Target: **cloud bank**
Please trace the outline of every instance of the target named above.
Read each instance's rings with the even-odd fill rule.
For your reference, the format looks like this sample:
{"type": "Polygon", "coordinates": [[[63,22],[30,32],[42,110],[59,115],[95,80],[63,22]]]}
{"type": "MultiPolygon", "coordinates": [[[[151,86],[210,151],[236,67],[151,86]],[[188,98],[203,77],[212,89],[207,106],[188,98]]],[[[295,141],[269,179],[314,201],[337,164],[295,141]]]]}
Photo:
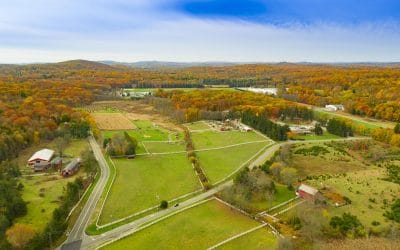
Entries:
{"type": "MultiPolygon", "coordinates": [[[[370,19],[366,18],[366,11],[362,11],[358,20],[345,13],[336,19],[327,14],[325,19],[317,7],[315,13],[309,13],[311,10],[292,12],[289,2],[302,6],[299,0],[291,1],[272,1],[275,5],[265,3],[265,8],[262,12],[249,8],[248,12],[228,11],[219,11],[213,4],[210,11],[205,6],[186,8],[181,6],[189,1],[159,0],[154,1],[138,0],[133,1],[123,0],[110,1],[100,0],[63,0],[59,1],[39,0],[34,3],[26,0],[1,2],[0,17],[0,63],[52,62],[73,59],[130,61],[148,60],[189,61],[279,62],[283,61],[298,62],[302,61],[319,62],[392,61],[400,61],[400,28],[396,13],[387,13],[385,9],[380,11],[381,15],[372,15],[370,19]]],[[[224,0],[222,4],[229,4],[224,0]]]]}

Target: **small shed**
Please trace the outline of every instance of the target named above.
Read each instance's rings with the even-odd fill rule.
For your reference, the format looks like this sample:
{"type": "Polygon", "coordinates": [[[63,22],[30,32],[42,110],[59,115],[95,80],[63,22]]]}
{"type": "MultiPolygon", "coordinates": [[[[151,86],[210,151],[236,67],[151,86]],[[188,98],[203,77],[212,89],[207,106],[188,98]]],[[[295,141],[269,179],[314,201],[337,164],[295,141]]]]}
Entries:
{"type": "Polygon", "coordinates": [[[43,149],[34,153],[28,160],[28,166],[29,166],[35,169],[35,164],[37,167],[38,168],[44,168],[46,165],[46,168],[49,167],[51,158],[53,157],[54,153],[54,151],[49,149],[43,149]]]}
{"type": "Polygon", "coordinates": [[[72,175],[78,171],[80,164],[80,158],[75,158],[69,163],[68,164],[63,170],[62,168],[61,174],[62,176],[67,177],[72,175]]]}
{"type": "Polygon", "coordinates": [[[319,200],[321,196],[320,192],[316,189],[310,186],[303,184],[302,184],[297,188],[296,193],[296,195],[306,200],[314,201],[319,200]]]}

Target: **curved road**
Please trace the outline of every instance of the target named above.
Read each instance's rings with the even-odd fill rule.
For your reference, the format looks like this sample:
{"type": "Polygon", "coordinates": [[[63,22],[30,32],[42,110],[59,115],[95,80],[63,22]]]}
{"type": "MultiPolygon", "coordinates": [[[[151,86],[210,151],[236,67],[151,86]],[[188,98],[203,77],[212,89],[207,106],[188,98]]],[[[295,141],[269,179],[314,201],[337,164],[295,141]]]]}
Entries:
{"type": "MultiPolygon", "coordinates": [[[[180,203],[179,207],[172,207],[149,215],[106,232],[100,235],[94,236],[89,236],[85,234],[85,229],[90,219],[90,217],[105,187],[110,174],[109,167],[96,140],[91,136],[89,139],[90,144],[101,169],[101,176],[96,186],[91,194],[67,239],[61,247],[61,249],[82,249],[95,248],[109,241],[117,239],[121,237],[121,235],[127,235],[136,231],[144,224],[164,217],[174,212],[178,212],[183,209],[190,206],[215,194],[225,188],[233,184],[232,180],[223,183],[207,191],[180,203]]],[[[335,141],[358,140],[371,139],[367,137],[351,137],[351,138],[305,141],[288,141],[281,143],[277,143],[268,148],[250,164],[249,169],[259,165],[260,165],[273,155],[281,146],[286,144],[307,143],[313,143],[335,141]]]]}
{"type": "Polygon", "coordinates": [[[97,183],[85,205],[82,210],[74,226],[70,232],[69,231],[68,237],[61,247],[61,249],[80,249],[81,243],[86,234],[85,233],[85,229],[90,219],[92,213],[95,208],[98,201],[107,183],[110,173],[109,167],[103,155],[100,147],[94,137],[90,135],[89,142],[95,157],[100,167],[101,175],[97,183]]]}

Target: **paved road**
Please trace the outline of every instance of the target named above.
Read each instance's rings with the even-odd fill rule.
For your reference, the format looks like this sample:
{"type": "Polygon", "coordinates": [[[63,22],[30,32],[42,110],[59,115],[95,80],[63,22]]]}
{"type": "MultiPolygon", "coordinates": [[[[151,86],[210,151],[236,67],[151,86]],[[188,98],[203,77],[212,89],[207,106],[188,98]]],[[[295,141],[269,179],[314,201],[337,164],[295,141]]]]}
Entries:
{"type": "Polygon", "coordinates": [[[180,203],[178,207],[171,206],[167,209],[163,210],[139,219],[127,224],[123,225],[119,227],[97,236],[86,236],[83,240],[81,247],[83,249],[92,249],[97,247],[108,241],[118,238],[123,235],[127,235],[137,230],[140,226],[149,222],[154,221],[170,214],[174,212],[177,212],[194,204],[212,196],[227,187],[231,186],[234,182],[231,180],[216,187],[198,195],[190,199],[180,203]]]}
{"type": "MultiPolygon", "coordinates": [[[[111,240],[116,239],[122,235],[126,235],[132,233],[142,225],[155,220],[159,219],[172,213],[177,212],[213,195],[233,184],[233,181],[231,180],[209,190],[183,202],[177,207],[172,207],[155,213],[126,224],[97,236],[87,236],[85,233],[85,229],[92,213],[104,189],[110,174],[108,165],[103,155],[99,146],[92,136],[89,141],[96,158],[101,168],[101,175],[99,181],[88,200],[79,217],[75,225],[71,231],[68,238],[61,248],[64,249],[93,249],[111,240]]],[[[360,138],[351,137],[351,138],[327,140],[305,141],[289,141],[281,143],[277,143],[268,148],[255,160],[250,164],[250,168],[260,165],[267,159],[271,157],[282,145],[288,144],[320,142],[340,141],[366,139],[371,139],[366,137],[360,138]]]]}
{"type": "Polygon", "coordinates": [[[68,237],[61,247],[61,249],[79,249],[77,242],[80,242],[85,236],[85,229],[90,219],[92,213],[95,208],[98,201],[105,187],[110,174],[109,167],[103,155],[100,147],[94,137],[90,135],[89,142],[95,157],[100,167],[101,173],[100,177],[88,200],[87,201],[72,229],[69,233],[68,237]]]}

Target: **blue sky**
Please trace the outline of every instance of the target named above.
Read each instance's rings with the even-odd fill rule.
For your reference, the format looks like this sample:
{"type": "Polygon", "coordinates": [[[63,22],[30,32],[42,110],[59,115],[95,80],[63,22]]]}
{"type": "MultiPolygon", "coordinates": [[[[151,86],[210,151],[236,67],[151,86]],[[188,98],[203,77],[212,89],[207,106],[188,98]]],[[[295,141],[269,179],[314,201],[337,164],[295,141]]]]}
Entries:
{"type": "Polygon", "coordinates": [[[52,62],[73,59],[130,61],[149,60],[182,61],[226,61],[249,62],[279,62],[283,61],[298,62],[304,61],[319,62],[400,61],[400,1],[392,0],[275,0],[250,0],[246,1],[230,0],[108,0],[16,0],[10,1],[0,0],[0,63],[52,62]]]}

